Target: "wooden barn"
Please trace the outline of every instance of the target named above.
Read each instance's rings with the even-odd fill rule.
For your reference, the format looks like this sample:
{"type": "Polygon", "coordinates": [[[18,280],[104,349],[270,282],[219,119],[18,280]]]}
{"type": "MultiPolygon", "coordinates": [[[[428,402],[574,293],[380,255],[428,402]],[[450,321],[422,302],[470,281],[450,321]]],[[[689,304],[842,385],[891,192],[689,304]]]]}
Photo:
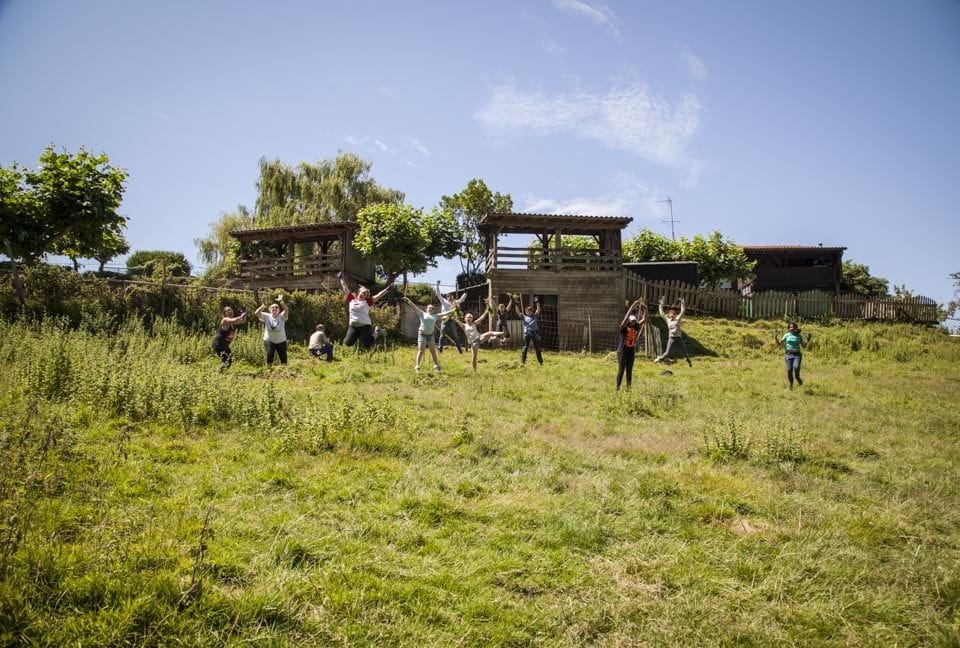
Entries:
{"type": "MultiPolygon", "coordinates": [[[[480,219],[479,229],[484,238],[486,253],[486,270],[490,295],[499,302],[506,302],[511,294],[520,294],[526,306],[536,296],[542,304],[541,334],[545,350],[601,349],[610,346],[611,336],[615,336],[623,311],[623,273],[621,239],[622,230],[633,220],[628,217],[608,217],[511,213],[490,213],[480,219]],[[564,237],[591,237],[597,244],[596,249],[564,246],[564,237]],[[531,243],[510,247],[504,237],[517,235],[531,243]]],[[[514,321],[514,340],[519,337],[519,322],[514,321]]]]}
{"type": "Polygon", "coordinates": [[[343,221],[303,225],[233,231],[229,234],[240,242],[240,280],[254,288],[284,288],[288,290],[317,291],[324,285],[334,289],[338,287],[337,273],[343,271],[351,285],[361,284],[372,285],[375,278],[374,262],[362,256],[353,246],[353,237],[358,227],[356,223],[343,221]]]}
{"type": "Polygon", "coordinates": [[[781,291],[796,292],[815,290],[821,290],[835,294],[839,293],[842,274],[842,257],[846,247],[802,246],[741,246],[747,258],[756,262],[753,272],[754,279],[741,283],[741,289],[745,292],[781,291]]]}

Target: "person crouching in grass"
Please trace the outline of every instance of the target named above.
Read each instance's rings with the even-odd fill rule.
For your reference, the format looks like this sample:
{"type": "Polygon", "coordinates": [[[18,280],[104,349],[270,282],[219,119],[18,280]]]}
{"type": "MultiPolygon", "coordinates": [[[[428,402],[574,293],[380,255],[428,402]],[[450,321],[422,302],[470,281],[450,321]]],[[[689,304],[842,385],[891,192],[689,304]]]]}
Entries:
{"type": "Polygon", "coordinates": [[[329,339],[325,333],[323,324],[318,324],[314,333],[310,336],[308,348],[308,352],[312,357],[319,358],[321,355],[326,354],[326,362],[333,362],[333,346],[329,339]]]}

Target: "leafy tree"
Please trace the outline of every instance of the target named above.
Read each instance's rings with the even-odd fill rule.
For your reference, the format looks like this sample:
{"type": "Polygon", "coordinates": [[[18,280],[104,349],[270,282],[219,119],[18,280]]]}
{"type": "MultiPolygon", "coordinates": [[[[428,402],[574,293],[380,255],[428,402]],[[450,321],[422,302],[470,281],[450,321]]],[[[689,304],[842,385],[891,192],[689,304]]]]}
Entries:
{"type": "Polygon", "coordinates": [[[71,254],[80,257],[92,257],[108,238],[121,235],[128,219],[117,213],[124,191],[124,184],[128,176],[126,171],[112,167],[106,154],[94,155],[81,148],[76,154],[58,153],[51,146],[46,148],[39,158],[39,169],[35,172],[20,167],[15,163],[8,169],[0,167],[0,202],[3,206],[0,222],[0,237],[7,243],[7,252],[17,259],[32,260],[46,253],[71,254]]]}
{"type": "Polygon", "coordinates": [[[106,264],[113,259],[129,252],[130,248],[129,244],[122,234],[111,232],[108,236],[104,237],[98,249],[92,256],[99,264],[98,272],[103,273],[106,264]]]}
{"type": "Polygon", "coordinates": [[[694,261],[698,263],[697,273],[701,284],[715,289],[724,279],[732,281],[748,278],[756,262],[748,260],[743,249],[732,241],[725,239],[720,232],[714,231],[708,236],[695,235],[691,241],[682,236],[679,242],[683,260],[694,261]]]}
{"type": "Polygon", "coordinates": [[[843,262],[840,286],[841,292],[857,294],[867,296],[886,296],[889,292],[889,283],[887,279],[872,276],[867,265],[848,260],[843,262]]]}
{"type": "Polygon", "coordinates": [[[188,277],[193,269],[183,253],[171,251],[136,251],[127,259],[127,266],[130,274],[155,278],[160,278],[164,272],[169,277],[188,277]]]}
{"type": "Polygon", "coordinates": [[[335,160],[322,160],[312,165],[304,162],[293,168],[276,159],[261,158],[257,200],[254,215],[255,226],[269,227],[340,221],[354,221],[362,207],[377,203],[401,204],[405,195],[397,190],[380,186],[369,174],[372,164],[351,153],[339,153],[335,160]]]}
{"type": "Polygon", "coordinates": [[[669,261],[680,260],[682,253],[678,242],[647,229],[642,229],[637,234],[622,243],[624,262],[669,261]]]}
{"type": "Polygon", "coordinates": [[[231,231],[248,229],[253,227],[253,216],[245,205],[239,205],[235,212],[221,212],[219,219],[211,223],[207,236],[193,240],[197,246],[199,259],[208,267],[204,274],[205,279],[212,280],[239,276],[240,269],[239,262],[240,243],[230,235],[231,231]]]}
{"type": "Polygon", "coordinates": [[[451,257],[456,253],[458,241],[451,236],[453,221],[449,216],[435,209],[428,214],[407,205],[380,203],[363,208],[357,215],[359,230],[354,238],[354,244],[360,252],[374,260],[389,283],[393,283],[398,276],[407,274],[425,272],[427,268],[436,266],[434,259],[442,255],[451,257]]]}
{"type": "Polygon", "coordinates": [[[439,206],[455,220],[461,241],[460,260],[464,275],[470,276],[477,275],[484,251],[484,243],[478,229],[479,220],[487,213],[512,211],[513,203],[510,194],[492,193],[482,179],[471,179],[464,190],[451,196],[442,196],[439,206]]]}
{"type": "Polygon", "coordinates": [[[742,248],[716,230],[707,236],[695,235],[692,240],[685,237],[675,241],[645,228],[623,243],[624,261],[631,262],[658,261],[693,261],[698,263],[698,275],[702,284],[714,288],[725,280],[734,280],[749,277],[755,263],[749,261],[742,248]]]}

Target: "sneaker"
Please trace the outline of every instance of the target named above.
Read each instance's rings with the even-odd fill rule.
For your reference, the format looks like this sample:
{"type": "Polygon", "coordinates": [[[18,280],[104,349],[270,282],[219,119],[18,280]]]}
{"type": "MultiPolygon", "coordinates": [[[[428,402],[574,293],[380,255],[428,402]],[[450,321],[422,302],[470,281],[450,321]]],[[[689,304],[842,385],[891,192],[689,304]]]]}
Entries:
{"type": "Polygon", "coordinates": [[[416,367],[415,368],[415,374],[419,374],[420,372],[420,367],[418,366],[416,367]]]}
{"type": "Polygon", "coordinates": [[[441,370],[440,369],[439,365],[434,365],[434,372],[436,373],[440,373],[441,370]]]}
{"type": "Polygon", "coordinates": [[[660,357],[658,357],[654,359],[654,363],[660,363],[662,360],[662,358],[660,357]]]}

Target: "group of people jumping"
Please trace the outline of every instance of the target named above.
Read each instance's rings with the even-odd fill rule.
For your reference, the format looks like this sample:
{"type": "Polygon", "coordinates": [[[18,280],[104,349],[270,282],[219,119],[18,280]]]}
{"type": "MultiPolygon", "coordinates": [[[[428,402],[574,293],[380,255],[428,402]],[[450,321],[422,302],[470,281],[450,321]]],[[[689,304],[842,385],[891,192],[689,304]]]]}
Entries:
{"type": "MultiPolygon", "coordinates": [[[[458,297],[455,293],[442,294],[438,282],[436,294],[442,308],[438,312],[432,303],[422,309],[404,295],[404,300],[415,310],[419,320],[414,370],[418,375],[426,352],[430,351],[434,372],[440,372],[439,354],[442,350],[448,324],[452,323],[461,330],[471,353],[472,369],[477,370],[478,352],[481,345],[497,340],[502,342],[510,338],[508,320],[511,305],[522,323],[521,364],[526,365],[529,348],[533,346],[538,363],[543,366],[542,344],[539,321],[542,309],[537,296],[524,308],[521,295],[510,295],[507,303],[496,303],[488,296],[485,311],[476,319],[472,313],[461,314],[460,308],[467,296],[466,291],[458,297]],[[479,326],[487,317],[491,323],[490,331],[480,332],[479,326]]],[[[338,277],[345,299],[348,315],[348,325],[343,344],[349,348],[358,344],[369,350],[383,331],[372,323],[369,310],[388,293],[390,286],[373,295],[362,285],[353,293],[341,272],[338,277]]],[[[630,304],[620,324],[617,350],[618,366],[615,389],[620,389],[625,377],[627,390],[631,387],[634,364],[642,330],[649,320],[648,307],[641,298],[630,304]]],[[[287,342],[285,323],[290,315],[282,294],[268,304],[263,299],[253,315],[264,324],[263,343],[268,368],[277,357],[281,365],[287,364],[287,342]]],[[[804,340],[796,323],[790,322],[783,337],[776,330],[774,338],[777,345],[784,348],[789,390],[803,383],[800,374],[803,350],[810,341],[809,333],[804,340]]],[[[674,347],[679,348],[690,367],[692,362],[684,341],[681,328],[685,310],[684,298],[679,298],[679,311],[672,307],[665,310],[665,297],[660,297],[657,312],[667,325],[667,343],[663,352],[654,359],[655,364],[669,360],[674,347]]],[[[247,314],[243,311],[236,317],[231,307],[223,307],[221,319],[211,346],[221,361],[220,370],[228,369],[232,362],[231,342],[234,338],[239,324],[245,323],[247,314]]],[[[318,324],[309,341],[308,353],[315,358],[326,356],[327,363],[333,361],[333,345],[325,332],[323,324],[318,324]]],[[[461,354],[462,350],[458,336],[449,336],[461,354]]]]}

